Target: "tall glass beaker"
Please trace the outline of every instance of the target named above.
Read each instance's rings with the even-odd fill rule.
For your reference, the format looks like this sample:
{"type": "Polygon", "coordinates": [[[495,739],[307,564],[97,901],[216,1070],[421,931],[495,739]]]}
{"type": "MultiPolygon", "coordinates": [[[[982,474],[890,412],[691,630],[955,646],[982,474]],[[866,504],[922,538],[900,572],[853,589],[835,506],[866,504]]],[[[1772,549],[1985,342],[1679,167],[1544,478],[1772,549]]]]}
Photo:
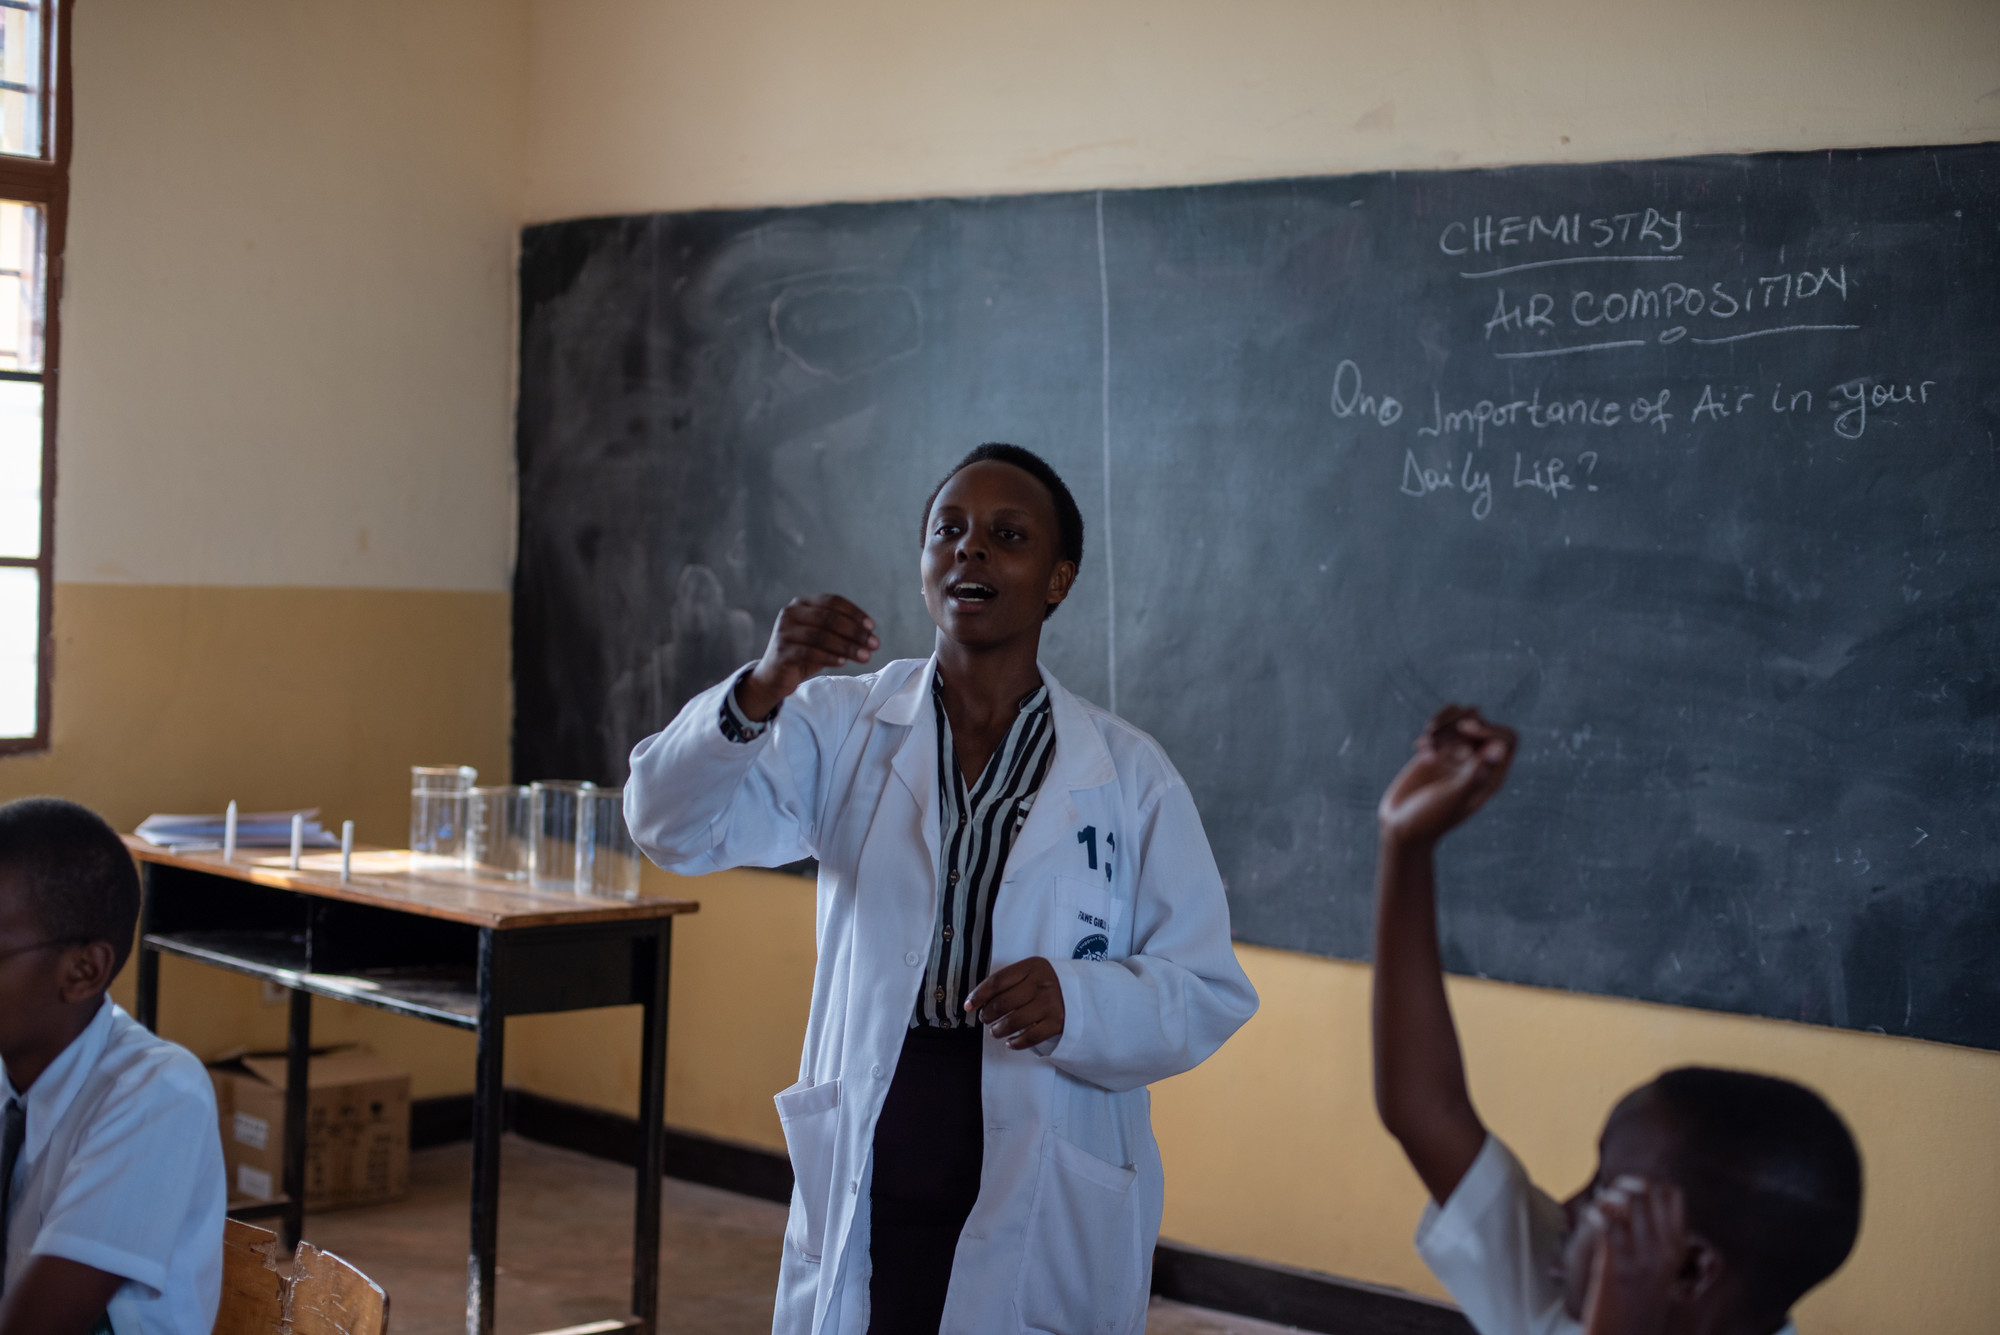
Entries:
{"type": "Polygon", "coordinates": [[[412,766],[410,841],[413,866],[459,866],[463,862],[466,814],[466,792],[476,783],[477,771],[469,766],[412,766]]]}
{"type": "Polygon", "coordinates": [[[503,785],[471,788],[466,793],[467,811],[464,868],[477,875],[510,880],[525,880],[529,872],[531,790],[528,786],[503,785]]]}
{"type": "Polygon", "coordinates": [[[622,788],[599,788],[584,796],[583,802],[589,816],[587,831],[579,838],[575,892],[610,898],[633,899],[639,896],[642,856],[627,827],[624,814],[622,788]]]}
{"type": "Polygon", "coordinates": [[[598,787],[590,781],[540,781],[530,784],[530,824],[529,881],[534,888],[570,892],[575,888],[579,856],[579,838],[588,839],[588,809],[583,799],[598,787]]]}

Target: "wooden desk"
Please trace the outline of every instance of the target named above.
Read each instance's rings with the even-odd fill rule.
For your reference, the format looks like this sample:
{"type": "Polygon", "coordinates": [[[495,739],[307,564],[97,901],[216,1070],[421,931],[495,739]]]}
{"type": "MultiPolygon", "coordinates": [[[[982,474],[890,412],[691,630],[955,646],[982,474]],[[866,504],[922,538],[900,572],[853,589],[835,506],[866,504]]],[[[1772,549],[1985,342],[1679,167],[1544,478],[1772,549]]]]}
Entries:
{"type": "Polygon", "coordinates": [[[282,1200],[232,1211],[240,1217],[279,1215],[286,1246],[297,1244],[303,1217],[307,1079],[312,996],[324,996],[474,1031],[477,1037],[467,1335],[492,1335],[505,1021],[508,1016],[638,1003],[643,1009],[632,1314],[592,1328],[652,1335],[657,1328],[662,1136],[672,919],[699,907],[692,901],[645,897],[627,901],[548,892],[446,870],[412,869],[409,853],[398,850],[355,850],[351,881],[340,880],[338,853],[313,853],[293,872],[284,853],[242,849],[227,863],[218,851],[171,852],[127,835],[125,842],[140,863],[144,886],[138,965],[136,1018],[151,1029],[157,1025],[159,956],[170,954],[277,983],[290,991],[287,1100],[282,1200]]]}

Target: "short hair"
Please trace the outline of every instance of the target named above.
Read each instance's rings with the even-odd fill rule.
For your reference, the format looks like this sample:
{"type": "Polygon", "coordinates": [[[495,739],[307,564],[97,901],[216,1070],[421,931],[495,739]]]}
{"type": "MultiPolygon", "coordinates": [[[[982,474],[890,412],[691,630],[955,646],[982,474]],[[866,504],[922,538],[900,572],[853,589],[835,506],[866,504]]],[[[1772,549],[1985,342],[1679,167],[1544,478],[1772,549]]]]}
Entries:
{"type": "MultiPolygon", "coordinates": [[[[1008,443],[993,442],[979,445],[957,462],[935,485],[926,501],[920,523],[920,534],[927,534],[930,512],[943,488],[957,474],[973,464],[990,461],[1007,464],[1027,472],[1043,485],[1051,495],[1058,524],[1058,548],[1060,557],[1081,569],[1084,545],[1084,522],[1073,496],[1057,472],[1041,457],[1028,449],[1008,443]]],[[[1046,620],[1060,604],[1051,603],[1045,610],[1046,620]]]]}
{"type": "Polygon", "coordinates": [[[90,809],[59,797],[31,797],[0,804],[0,875],[11,875],[26,893],[31,914],[53,941],[69,945],[103,941],[114,947],[113,976],[122,968],[131,950],[139,914],[140,886],[133,858],[110,825],[90,809]]]}
{"type": "Polygon", "coordinates": [[[1671,1168],[1685,1198],[1689,1227],[1707,1237],[1744,1276],[1746,1300],[1755,1315],[1775,1319],[1843,1264],[1857,1239],[1862,1199],[1862,1167],[1855,1141],[1841,1118],[1818,1093],[1794,1082],[1758,1073],[1686,1066],[1662,1073],[1652,1084],[1676,1133],[1671,1168]]]}

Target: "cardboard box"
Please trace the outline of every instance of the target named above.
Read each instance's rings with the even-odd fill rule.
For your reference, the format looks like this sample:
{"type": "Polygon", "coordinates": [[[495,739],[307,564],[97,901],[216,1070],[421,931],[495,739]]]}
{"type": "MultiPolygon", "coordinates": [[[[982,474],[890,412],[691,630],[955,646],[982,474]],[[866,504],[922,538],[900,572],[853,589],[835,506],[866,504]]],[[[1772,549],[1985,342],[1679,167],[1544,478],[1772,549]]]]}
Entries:
{"type": "MultiPolygon", "coordinates": [[[[305,1204],[311,1210],[398,1200],[407,1193],[410,1116],[409,1076],[387,1065],[363,1047],[315,1049],[309,1061],[305,1204]]],[[[286,1058],[283,1052],[237,1052],[211,1063],[231,1200],[270,1200],[282,1195],[286,1058]]]]}

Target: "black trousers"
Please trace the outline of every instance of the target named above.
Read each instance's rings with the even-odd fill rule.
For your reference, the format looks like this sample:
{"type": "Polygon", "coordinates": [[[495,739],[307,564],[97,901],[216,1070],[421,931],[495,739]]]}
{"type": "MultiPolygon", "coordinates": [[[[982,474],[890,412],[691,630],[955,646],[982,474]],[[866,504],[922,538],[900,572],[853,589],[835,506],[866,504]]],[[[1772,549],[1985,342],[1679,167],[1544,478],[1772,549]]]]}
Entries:
{"type": "Polygon", "coordinates": [[[959,1233],[978,1196],[983,1147],[981,1088],[982,1027],[943,1029],[920,1026],[909,1030],[874,1134],[869,1335],[937,1335],[959,1233]]]}

